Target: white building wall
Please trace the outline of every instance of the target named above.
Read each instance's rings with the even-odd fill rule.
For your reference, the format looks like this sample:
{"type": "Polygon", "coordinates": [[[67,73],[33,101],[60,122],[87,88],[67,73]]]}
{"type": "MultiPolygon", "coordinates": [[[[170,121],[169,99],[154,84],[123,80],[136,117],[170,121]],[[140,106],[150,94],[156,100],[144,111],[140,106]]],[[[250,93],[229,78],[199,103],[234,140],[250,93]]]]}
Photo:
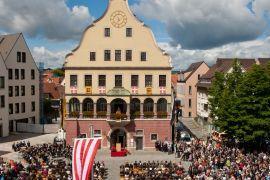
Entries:
{"type": "MultiPolygon", "coordinates": [[[[39,72],[36,64],[22,34],[21,34],[10,53],[8,57],[5,59],[5,63],[8,69],[12,69],[13,74],[13,78],[11,79],[8,78],[8,86],[13,87],[13,96],[8,98],[9,103],[8,107],[11,103],[13,106],[13,113],[9,115],[9,120],[13,122],[13,130],[16,131],[16,122],[21,121],[19,120],[25,119],[26,122],[31,123],[39,123],[39,72]],[[17,52],[26,52],[26,62],[17,62],[17,52]],[[19,79],[15,79],[15,69],[19,69],[19,79]],[[19,96],[15,96],[15,86],[19,86],[19,96]],[[25,71],[25,78],[22,80],[21,71],[23,68],[25,71]],[[31,86],[35,86],[35,93],[33,96],[31,93],[31,86]],[[23,97],[21,87],[25,85],[25,94],[23,97]],[[35,74],[34,80],[31,77],[31,70],[34,70],[35,74]],[[16,113],[16,103],[19,103],[19,111],[20,112],[16,113]],[[22,103],[25,103],[25,112],[22,112],[22,103]],[[35,111],[32,110],[32,102],[36,103],[35,104],[35,111]]],[[[10,121],[10,127],[11,123],[10,121]]]]}

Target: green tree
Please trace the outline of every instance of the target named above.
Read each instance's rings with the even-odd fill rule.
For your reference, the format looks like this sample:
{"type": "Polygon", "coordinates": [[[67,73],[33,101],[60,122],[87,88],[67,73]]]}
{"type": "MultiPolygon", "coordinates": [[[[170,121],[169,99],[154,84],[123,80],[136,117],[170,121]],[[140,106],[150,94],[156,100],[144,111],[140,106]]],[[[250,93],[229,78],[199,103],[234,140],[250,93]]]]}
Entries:
{"type": "Polygon", "coordinates": [[[63,77],[64,75],[64,70],[59,68],[58,69],[54,69],[53,72],[55,76],[59,77],[63,77]]]}
{"type": "Polygon", "coordinates": [[[270,127],[270,77],[268,72],[267,74],[267,69],[260,67],[262,66],[254,65],[251,71],[247,72],[245,77],[243,81],[239,87],[239,101],[237,106],[239,111],[239,115],[238,117],[239,122],[243,122],[239,128],[242,134],[242,138],[244,142],[249,142],[250,144],[261,143],[265,138],[269,137],[270,127]]]}
{"type": "Polygon", "coordinates": [[[238,87],[243,78],[243,75],[241,67],[238,61],[234,60],[232,68],[232,72],[226,74],[220,73],[216,73],[214,80],[209,92],[210,98],[209,98],[211,114],[215,126],[220,128],[222,132],[225,131],[230,135],[235,134],[237,129],[238,125],[235,118],[238,114],[236,106],[238,99],[238,87]]]}
{"type": "Polygon", "coordinates": [[[209,100],[211,113],[215,126],[220,128],[222,131],[226,131],[230,137],[236,138],[245,144],[254,145],[258,143],[262,144],[263,140],[270,137],[270,64],[268,64],[266,68],[256,65],[250,71],[243,73],[239,63],[236,59],[233,65],[232,72],[226,74],[216,73],[215,77],[209,92],[210,97],[209,100]]]}

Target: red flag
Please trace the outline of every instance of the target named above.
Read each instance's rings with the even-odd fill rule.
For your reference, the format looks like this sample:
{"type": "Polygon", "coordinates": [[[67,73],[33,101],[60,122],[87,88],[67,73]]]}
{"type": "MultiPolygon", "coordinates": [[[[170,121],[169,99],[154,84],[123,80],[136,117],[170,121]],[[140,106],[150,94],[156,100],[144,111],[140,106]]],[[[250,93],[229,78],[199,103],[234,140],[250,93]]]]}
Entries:
{"type": "Polygon", "coordinates": [[[132,86],[132,94],[138,94],[138,87],[136,86],[132,86]]]}
{"type": "Polygon", "coordinates": [[[99,94],[106,94],[106,88],[103,86],[99,86],[99,94]]]}
{"type": "Polygon", "coordinates": [[[74,142],[73,152],[72,161],[72,167],[73,179],[76,180],[85,180],[90,178],[91,171],[93,167],[94,159],[96,155],[98,149],[101,143],[101,139],[99,138],[89,138],[85,139],[75,139],[74,142]]]}
{"type": "Polygon", "coordinates": [[[160,87],[160,94],[166,94],[166,87],[160,87]]]}
{"type": "Polygon", "coordinates": [[[71,93],[72,94],[77,94],[77,87],[76,86],[72,86],[70,87],[71,93]]]}

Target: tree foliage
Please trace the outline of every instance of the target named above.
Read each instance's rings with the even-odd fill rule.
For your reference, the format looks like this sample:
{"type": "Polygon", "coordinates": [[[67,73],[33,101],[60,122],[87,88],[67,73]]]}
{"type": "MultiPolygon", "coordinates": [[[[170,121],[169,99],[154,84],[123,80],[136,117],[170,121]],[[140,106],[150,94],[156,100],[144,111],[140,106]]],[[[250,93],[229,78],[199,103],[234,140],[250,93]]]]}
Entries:
{"type": "Polygon", "coordinates": [[[59,68],[58,69],[54,69],[53,72],[55,76],[59,77],[63,77],[64,75],[64,70],[59,68]]]}
{"type": "Polygon", "coordinates": [[[242,142],[254,144],[258,142],[262,143],[262,141],[270,136],[270,64],[268,64],[266,68],[255,64],[250,71],[243,73],[241,66],[236,59],[233,64],[232,72],[226,74],[220,73],[215,73],[215,78],[209,92],[210,97],[209,100],[211,111],[211,115],[213,119],[214,125],[222,130],[227,132],[229,136],[236,138],[242,142]]]}

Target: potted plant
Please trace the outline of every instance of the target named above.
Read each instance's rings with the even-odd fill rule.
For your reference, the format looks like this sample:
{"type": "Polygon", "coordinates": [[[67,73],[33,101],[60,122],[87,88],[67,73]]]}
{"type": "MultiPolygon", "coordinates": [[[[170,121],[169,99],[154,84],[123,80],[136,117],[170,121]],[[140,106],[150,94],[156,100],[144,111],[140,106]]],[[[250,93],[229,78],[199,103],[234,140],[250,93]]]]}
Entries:
{"type": "Polygon", "coordinates": [[[158,113],[157,111],[157,117],[163,119],[167,118],[168,114],[168,113],[163,111],[159,111],[158,113]]]}
{"type": "Polygon", "coordinates": [[[78,118],[79,116],[79,112],[77,111],[72,111],[71,113],[70,111],[70,116],[73,118],[78,118]]]}
{"type": "Polygon", "coordinates": [[[107,116],[107,112],[105,111],[101,111],[97,112],[97,117],[100,118],[105,118],[107,116]]]}
{"type": "Polygon", "coordinates": [[[83,117],[86,118],[93,118],[94,114],[94,112],[92,111],[84,111],[83,113],[83,117]]]}
{"type": "Polygon", "coordinates": [[[144,112],[144,117],[147,118],[153,118],[154,116],[154,112],[150,111],[146,112],[144,112]]]}

